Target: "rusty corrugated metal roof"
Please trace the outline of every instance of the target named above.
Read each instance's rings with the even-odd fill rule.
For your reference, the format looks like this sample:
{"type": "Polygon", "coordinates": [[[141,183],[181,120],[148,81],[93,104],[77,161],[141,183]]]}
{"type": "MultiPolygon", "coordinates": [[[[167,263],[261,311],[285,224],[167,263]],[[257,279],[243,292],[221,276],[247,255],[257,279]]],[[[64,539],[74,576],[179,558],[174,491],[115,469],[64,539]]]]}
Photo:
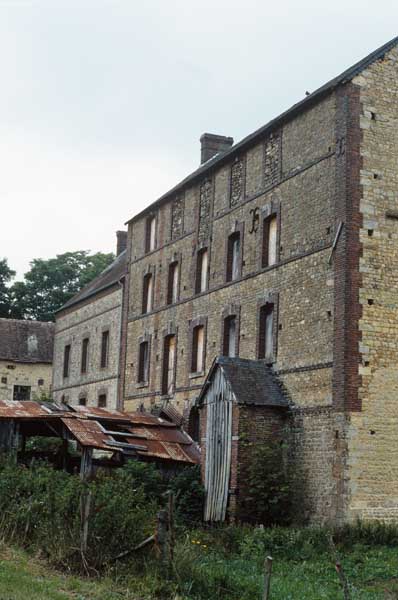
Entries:
{"type": "Polygon", "coordinates": [[[129,413],[86,406],[72,406],[34,402],[0,401],[0,420],[18,420],[35,423],[39,421],[44,422],[49,420],[61,422],[70,434],[81,446],[105,450],[111,450],[128,454],[135,453],[140,456],[167,461],[194,464],[200,463],[199,449],[187,433],[182,430],[175,424],[158,417],[143,413],[129,413]]]}

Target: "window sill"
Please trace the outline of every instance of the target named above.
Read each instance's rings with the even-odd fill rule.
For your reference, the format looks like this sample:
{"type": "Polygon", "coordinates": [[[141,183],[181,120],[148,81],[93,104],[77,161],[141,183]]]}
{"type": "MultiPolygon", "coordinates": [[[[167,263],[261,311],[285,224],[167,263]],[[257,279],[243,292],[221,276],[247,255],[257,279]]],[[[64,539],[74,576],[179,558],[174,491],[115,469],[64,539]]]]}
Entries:
{"type": "Polygon", "coordinates": [[[189,379],[195,379],[201,377],[203,377],[205,374],[204,370],[203,370],[199,372],[191,372],[189,375],[189,379]]]}
{"type": "Polygon", "coordinates": [[[138,382],[137,385],[137,389],[141,389],[144,388],[149,387],[149,381],[146,381],[142,382],[138,382]]]}

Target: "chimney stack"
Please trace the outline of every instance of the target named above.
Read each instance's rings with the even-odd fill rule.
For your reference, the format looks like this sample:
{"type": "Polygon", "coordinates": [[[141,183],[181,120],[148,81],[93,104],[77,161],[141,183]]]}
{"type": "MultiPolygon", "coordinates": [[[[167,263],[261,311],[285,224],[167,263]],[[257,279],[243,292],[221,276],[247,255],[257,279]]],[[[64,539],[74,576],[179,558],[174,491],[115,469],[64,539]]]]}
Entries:
{"type": "Polygon", "coordinates": [[[204,133],[200,138],[201,146],[201,164],[206,162],[217,154],[222,153],[226,151],[233,145],[234,141],[232,137],[228,137],[215,134],[208,133],[204,133]]]}
{"type": "Polygon", "coordinates": [[[118,256],[126,249],[127,245],[127,231],[118,231],[116,232],[117,240],[117,244],[116,255],[118,256]]]}

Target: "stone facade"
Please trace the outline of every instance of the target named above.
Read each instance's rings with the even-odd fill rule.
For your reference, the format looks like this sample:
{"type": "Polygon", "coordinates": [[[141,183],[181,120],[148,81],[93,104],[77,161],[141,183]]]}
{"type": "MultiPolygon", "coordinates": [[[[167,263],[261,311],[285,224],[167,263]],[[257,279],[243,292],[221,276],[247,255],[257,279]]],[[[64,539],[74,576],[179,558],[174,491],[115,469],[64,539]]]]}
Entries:
{"type": "Polygon", "coordinates": [[[360,516],[387,518],[398,514],[398,485],[394,484],[398,463],[390,459],[397,450],[393,440],[398,414],[393,403],[398,384],[395,366],[398,345],[397,308],[394,297],[398,255],[396,242],[398,177],[396,167],[398,149],[397,106],[397,51],[393,44],[353,69],[351,76],[336,80],[251,136],[199,170],[129,223],[129,257],[128,300],[125,312],[124,367],[123,396],[127,411],[171,402],[187,417],[215,357],[223,352],[224,315],[235,312],[238,317],[238,356],[253,359],[259,357],[261,306],[273,304],[272,367],[284,387],[292,407],[289,423],[290,461],[293,470],[301,476],[294,478],[295,494],[302,515],[316,522],[339,522],[360,516]],[[273,214],[277,219],[276,261],[264,266],[262,259],[265,238],[264,219],[273,214]],[[164,338],[174,334],[176,343],[172,387],[164,395],[164,338]],[[192,373],[193,329],[199,321],[204,327],[203,369],[192,373]],[[239,270],[237,279],[227,281],[229,237],[239,231],[239,270]],[[150,339],[149,376],[144,385],[137,381],[140,339],[150,339]],[[143,316],[140,287],[145,273],[154,273],[153,309],[143,316]],[[145,224],[148,211],[157,216],[157,245],[155,250],[145,254],[145,224]],[[177,302],[167,305],[169,263],[179,262],[179,293],[177,302]],[[198,293],[195,286],[199,252],[205,248],[208,254],[207,288],[198,293]],[[185,195],[181,230],[173,226],[176,200],[185,195]]]}
{"type": "Polygon", "coordinates": [[[125,261],[124,251],[108,269],[90,284],[86,294],[84,289],[57,313],[55,328],[53,382],[53,396],[55,401],[104,407],[114,409],[119,407],[118,393],[119,389],[120,349],[121,323],[125,261]],[[69,346],[68,357],[64,354],[69,346]]]}
{"type": "Polygon", "coordinates": [[[52,367],[52,363],[21,363],[12,361],[0,360],[0,401],[13,400],[21,397],[20,393],[25,393],[19,388],[30,388],[25,390],[26,396],[24,396],[24,400],[39,400],[42,398],[47,398],[51,393],[52,367]]]}

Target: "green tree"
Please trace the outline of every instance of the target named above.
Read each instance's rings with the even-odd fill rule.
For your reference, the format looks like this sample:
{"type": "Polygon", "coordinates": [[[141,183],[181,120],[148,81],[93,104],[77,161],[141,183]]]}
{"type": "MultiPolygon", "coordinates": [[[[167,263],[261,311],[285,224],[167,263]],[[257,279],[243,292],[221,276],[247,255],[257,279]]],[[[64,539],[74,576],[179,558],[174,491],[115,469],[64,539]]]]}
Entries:
{"type": "Polygon", "coordinates": [[[11,295],[9,285],[11,279],[15,276],[15,272],[8,266],[8,262],[6,258],[0,260],[0,318],[9,318],[11,315],[11,295]]]}
{"type": "Polygon", "coordinates": [[[100,252],[90,255],[88,250],[63,253],[51,259],[34,259],[30,264],[30,269],[25,275],[24,281],[15,283],[11,288],[12,298],[12,314],[13,318],[32,319],[43,321],[54,321],[56,311],[87,284],[106,268],[115,258],[112,253],[106,254],[100,252]]]}

